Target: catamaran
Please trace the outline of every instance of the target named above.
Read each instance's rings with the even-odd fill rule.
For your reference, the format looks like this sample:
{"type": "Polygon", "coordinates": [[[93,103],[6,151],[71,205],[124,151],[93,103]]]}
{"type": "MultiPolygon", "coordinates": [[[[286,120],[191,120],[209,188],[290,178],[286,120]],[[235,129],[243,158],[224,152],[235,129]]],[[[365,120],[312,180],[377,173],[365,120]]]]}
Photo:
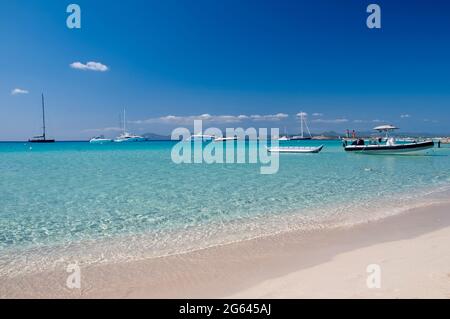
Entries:
{"type": "Polygon", "coordinates": [[[123,133],[114,140],[114,142],[118,143],[135,142],[140,142],[145,141],[145,138],[141,136],[128,133],[126,129],[126,112],[124,108],[123,113],[123,133]]]}
{"type": "Polygon", "coordinates": [[[292,137],[292,140],[310,140],[312,139],[312,135],[309,129],[306,119],[306,115],[304,112],[300,112],[301,133],[301,135],[292,137]],[[304,128],[306,128],[307,131],[309,136],[305,136],[304,132],[304,128]]]}
{"type": "Polygon", "coordinates": [[[46,132],[45,113],[44,96],[42,93],[41,97],[42,103],[42,109],[43,131],[42,135],[33,137],[32,139],[29,139],[29,142],[32,143],[53,143],[56,141],[53,139],[47,139],[46,136],[46,132]]]}
{"type": "Polygon", "coordinates": [[[398,129],[397,127],[390,125],[384,125],[373,128],[380,133],[385,133],[385,137],[380,137],[377,139],[373,139],[367,143],[364,139],[357,139],[350,145],[348,145],[348,141],[344,140],[344,147],[345,151],[349,152],[367,154],[380,154],[391,155],[407,153],[418,153],[429,150],[435,146],[434,142],[432,140],[428,140],[420,142],[403,143],[399,144],[394,137],[388,136],[391,132],[398,129]]]}

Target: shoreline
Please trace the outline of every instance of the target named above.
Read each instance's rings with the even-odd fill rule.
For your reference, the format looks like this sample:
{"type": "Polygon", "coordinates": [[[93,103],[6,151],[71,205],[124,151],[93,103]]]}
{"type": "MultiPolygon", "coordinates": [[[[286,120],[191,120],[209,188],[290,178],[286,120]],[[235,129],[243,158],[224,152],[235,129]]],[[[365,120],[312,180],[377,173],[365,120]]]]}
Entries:
{"type": "MultiPolygon", "coordinates": [[[[308,210],[308,214],[297,213],[293,214],[270,216],[264,218],[250,219],[245,222],[230,221],[226,228],[220,227],[216,224],[210,224],[201,228],[157,234],[150,234],[120,235],[114,238],[96,239],[90,239],[72,243],[64,243],[19,249],[10,248],[3,251],[4,257],[0,256],[0,279],[5,276],[10,278],[49,272],[75,261],[83,268],[93,266],[105,266],[120,263],[127,263],[160,258],[179,256],[249,241],[256,241],[291,233],[313,233],[317,231],[332,231],[342,229],[349,229],[395,216],[406,214],[411,210],[449,203],[450,190],[449,185],[441,186],[431,189],[424,189],[415,194],[415,198],[406,192],[401,197],[401,202],[393,202],[389,197],[379,201],[380,206],[367,208],[367,202],[356,209],[352,209],[345,212],[345,217],[331,214],[324,215],[323,211],[328,211],[326,206],[321,208],[317,211],[308,210]],[[165,244],[173,239],[184,242],[184,248],[165,244]],[[202,234],[209,233],[209,229],[215,229],[214,234],[206,239],[202,234]],[[256,222],[258,231],[253,228],[256,222]]],[[[337,212],[343,208],[327,207],[330,211],[337,212]]]]}
{"type": "MultiPolygon", "coordinates": [[[[378,246],[378,252],[389,248],[395,252],[394,256],[403,254],[412,258],[417,255],[418,263],[427,268],[427,259],[450,258],[446,256],[446,248],[450,242],[450,204],[446,203],[412,209],[409,211],[373,222],[369,222],[355,226],[328,230],[294,231],[176,255],[112,264],[89,265],[81,268],[82,288],[70,290],[65,285],[68,274],[64,268],[10,278],[0,278],[0,298],[220,298],[230,296],[238,298],[307,298],[317,296],[326,298],[355,297],[412,297],[425,298],[432,296],[450,297],[450,263],[448,259],[448,269],[442,273],[442,269],[436,270],[445,286],[442,293],[414,294],[412,289],[408,289],[412,294],[402,294],[402,288],[396,293],[373,292],[364,287],[367,274],[365,267],[377,262],[368,257],[370,250],[378,246]],[[336,282],[333,287],[322,287],[324,278],[330,275],[327,267],[342,269],[345,262],[338,263],[341,257],[356,261],[347,264],[353,273],[348,275],[357,277],[358,291],[347,288],[345,292],[338,289],[345,286],[336,282]],[[430,244],[434,247],[440,247],[437,255],[426,257],[430,250],[411,252],[407,254],[405,249],[395,249],[392,245],[413,243],[416,248],[430,240],[427,236],[434,238],[430,244]],[[315,276],[303,277],[313,270],[317,280],[309,279],[310,291],[302,293],[302,282],[315,276]],[[291,283],[293,277],[301,281],[297,289],[291,283]],[[366,265],[357,269],[353,269],[355,263],[362,263],[366,265]],[[349,258],[346,254],[355,254],[349,258]]],[[[381,258],[379,262],[382,268],[386,258],[381,258]]],[[[410,267],[404,271],[412,271],[410,267]]]]}

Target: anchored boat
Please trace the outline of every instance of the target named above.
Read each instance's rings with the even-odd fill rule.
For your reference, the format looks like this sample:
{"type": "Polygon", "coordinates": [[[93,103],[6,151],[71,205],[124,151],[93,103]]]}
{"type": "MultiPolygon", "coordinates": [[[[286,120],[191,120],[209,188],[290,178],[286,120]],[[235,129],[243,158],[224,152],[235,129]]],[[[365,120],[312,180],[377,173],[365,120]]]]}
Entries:
{"type": "Polygon", "coordinates": [[[46,132],[45,113],[44,96],[43,93],[41,97],[42,99],[42,112],[43,128],[42,126],[43,131],[42,135],[33,137],[32,139],[29,139],[29,142],[32,143],[53,143],[56,141],[53,139],[47,139],[46,136],[46,132]]]}
{"type": "Polygon", "coordinates": [[[93,144],[102,144],[114,142],[112,141],[114,140],[106,138],[102,135],[98,136],[97,136],[91,139],[89,142],[93,144]]]}
{"type": "Polygon", "coordinates": [[[287,128],[285,126],[285,135],[278,138],[278,141],[290,141],[291,138],[289,137],[287,132],[287,128]]]}
{"type": "Polygon", "coordinates": [[[378,132],[386,134],[385,138],[372,139],[368,143],[363,139],[354,140],[350,146],[347,140],[344,140],[344,147],[345,151],[349,152],[367,154],[377,154],[392,155],[408,153],[419,153],[430,149],[435,146],[434,142],[431,140],[419,142],[404,143],[398,144],[395,138],[389,136],[389,133],[399,128],[391,125],[384,125],[373,128],[378,132]]]}
{"type": "Polygon", "coordinates": [[[216,137],[214,140],[214,142],[222,142],[233,141],[237,141],[238,139],[238,137],[236,136],[233,136],[229,137],[216,137]]]}
{"type": "Polygon", "coordinates": [[[300,136],[294,136],[290,139],[295,140],[310,140],[312,139],[312,135],[309,129],[306,119],[306,113],[302,112],[300,112],[300,117],[301,129],[300,136]],[[305,127],[308,133],[308,136],[305,136],[304,132],[304,129],[305,127]]]}
{"type": "Polygon", "coordinates": [[[275,147],[267,148],[268,152],[275,153],[317,153],[321,152],[324,147],[324,145],[322,145],[318,147],[275,147]]]}
{"type": "Polygon", "coordinates": [[[143,137],[138,135],[128,133],[126,129],[126,117],[125,108],[123,111],[123,133],[120,135],[115,139],[114,138],[114,142],[119,143],[139,142],[141,142],[147,140],[143,137]]]}

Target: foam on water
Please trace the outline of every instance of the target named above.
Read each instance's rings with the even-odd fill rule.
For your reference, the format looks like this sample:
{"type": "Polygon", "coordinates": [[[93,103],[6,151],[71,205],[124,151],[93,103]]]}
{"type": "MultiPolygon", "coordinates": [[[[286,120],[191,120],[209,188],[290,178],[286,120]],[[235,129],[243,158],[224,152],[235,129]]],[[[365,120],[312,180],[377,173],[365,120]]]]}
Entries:
{"type": "Polygon", "coordinates": [[[448,199],[450,149],[437,150],[433,156],[366,156],[344,153],[339,142],[326,142],[324,153],[305,155],[281,155],[278,175],[259,175],[259,164],[174,164],[169,156],[173,142],[155,142],[125,145],[91,145],[87,143],[58,143],[54,145],[36,145],[31,151],[26,144],[0,144],[0,264],[0,274],[14,274],[48,269],[57,265],[76,261],[81,264],[97,262],[112,262],[173,254],[296,229],[308,229],[348,225],[400,212],[409,207],[448,199]]]}

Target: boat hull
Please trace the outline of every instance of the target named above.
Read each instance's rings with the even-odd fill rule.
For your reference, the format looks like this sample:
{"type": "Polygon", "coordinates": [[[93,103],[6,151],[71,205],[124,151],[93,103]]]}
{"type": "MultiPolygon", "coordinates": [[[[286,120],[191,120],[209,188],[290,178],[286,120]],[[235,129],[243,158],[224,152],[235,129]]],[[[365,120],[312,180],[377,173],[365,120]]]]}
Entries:
{"type": "Polygon", "coordinates": [[[123,143],[140,142],[144,142],[145,140],[145,138],[128,138],[126,139],[117,139],[113,141],[116,143],[123,143]]]}
{"type": "Polygon", "coordinates": [[[424,142],[404,144],[389,146],[381,145],[383,146],[373,145],[351,145],[345,147],[345,151],[353,153],[367,154],[372,155],[392,155],[420,153],[435,147],[434,142],[430,141],[428,142],[424,142]]]}
{"type": "Polygon", "coordinates": [[[27,142],[32,143],[37,143],[35,144],[39,143],[42,144],[55,143],[55,140],[51,139],[47,139],[45,140],[30,140],[27,142]]]}
{"type": "Polygon", "coordinates": [[[284,147],[268,148],[268,151],[272,153],[317,153],[321,152],[324,147],[323,145],[319,147],[284,147]]]}
{"type": "Polygon", "coordinates": [[[296,140],[300,141],[307,140],[312,140],[312,138],[310,137],[292,137],[291,140],[296,140]]]}

